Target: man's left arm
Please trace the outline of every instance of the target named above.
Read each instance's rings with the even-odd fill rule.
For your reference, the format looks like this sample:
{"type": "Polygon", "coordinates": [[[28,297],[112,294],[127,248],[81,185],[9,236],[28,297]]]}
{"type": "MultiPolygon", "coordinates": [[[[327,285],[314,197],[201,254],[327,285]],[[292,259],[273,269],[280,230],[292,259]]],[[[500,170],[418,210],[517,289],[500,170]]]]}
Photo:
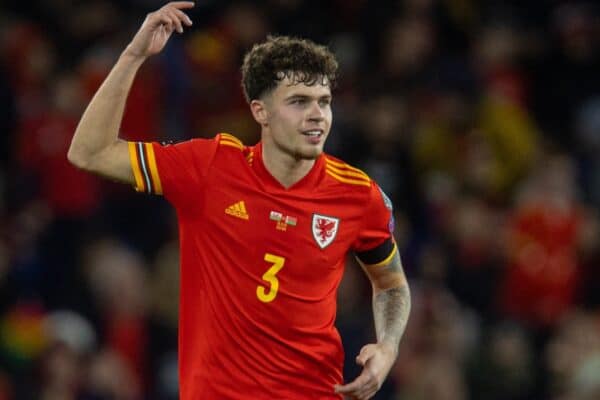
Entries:
{"type": "Polygon", "coordinates": [[[370,399],[378,391],[393,365],[396,359],[400,340],[404,332],[411,308],[410,291],[395,244],[391,255],[385,260],[380,263],[372,265],[365,264],[359,260],[373,287],[373,296],[372,305],[377,339],[377,343],[364,345],[355,361],[363,367],[362,373],[353,381],[344,385],[336,385],[335,391],[356,400],[370,399]]]}

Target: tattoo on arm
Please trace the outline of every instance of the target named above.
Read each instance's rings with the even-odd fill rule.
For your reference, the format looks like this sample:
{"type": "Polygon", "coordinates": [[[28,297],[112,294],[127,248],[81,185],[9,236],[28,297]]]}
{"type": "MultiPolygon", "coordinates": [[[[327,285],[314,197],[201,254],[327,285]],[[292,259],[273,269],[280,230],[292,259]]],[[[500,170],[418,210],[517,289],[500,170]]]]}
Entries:
{"type": "MultiPolygon", "coordinates": [[[[387,342],[391,344],[395,351],[397,351],[400,340],[404,332],[409,316],[411,306],[410,291],[408,286],[405,282],[403,285],[383,290],[375,291],[373,297],[373,311],[377,338],[378,342],[387,342]]],[[[392,272],[401,272],[402,270],[400,259],[397,253],[391,263],[384,267],[392,272]]]]}

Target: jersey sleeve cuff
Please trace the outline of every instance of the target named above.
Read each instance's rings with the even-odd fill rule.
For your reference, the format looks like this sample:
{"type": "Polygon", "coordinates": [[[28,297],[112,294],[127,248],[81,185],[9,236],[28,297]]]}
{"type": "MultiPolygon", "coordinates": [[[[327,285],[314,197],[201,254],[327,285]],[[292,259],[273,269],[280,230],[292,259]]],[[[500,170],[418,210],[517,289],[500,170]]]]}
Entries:
{"type": "Polygon", "coordinates": [[[393,239],[389,238],[381,244],[373,249],[361,252],[357,252],[356,256],[363,264],[373,266],[377,266],[386,265],[393,258],[397,251],[397,246],[393,239]]]}
{"type": "Polygon", "coordinates": [[[158,172],[154,150],[152,143],[132,142],[128,142],[129,153],[132,171],[135,179],[135,183],[134,187],[137,192],[142,192],[152,194],[162,194],[162,184],[158,172]]]}

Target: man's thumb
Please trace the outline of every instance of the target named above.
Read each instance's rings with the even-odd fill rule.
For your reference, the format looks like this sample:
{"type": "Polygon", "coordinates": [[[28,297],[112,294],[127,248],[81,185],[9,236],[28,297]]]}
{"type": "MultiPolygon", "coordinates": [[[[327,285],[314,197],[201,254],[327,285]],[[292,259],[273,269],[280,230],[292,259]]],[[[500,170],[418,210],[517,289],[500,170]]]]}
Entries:
{"type": "Polygon", "coordinates": [[[360,352],[356,359],[357,364],[364,366],[367,361],[373,356],[375,349],[373,345],[370,344],[363,347],[360,352]]]}

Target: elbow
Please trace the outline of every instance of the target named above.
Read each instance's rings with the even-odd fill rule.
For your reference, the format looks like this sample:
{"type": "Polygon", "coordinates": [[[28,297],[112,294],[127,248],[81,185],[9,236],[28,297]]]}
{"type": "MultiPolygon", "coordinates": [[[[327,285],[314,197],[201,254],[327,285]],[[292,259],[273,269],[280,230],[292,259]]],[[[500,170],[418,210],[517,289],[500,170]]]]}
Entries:
{"type": "Polygon", "coordinates": [[[72,145],[71,145],[68,151],[67,156],[68,161],[73,165],[78,168],[84,170],[89,170],[89,163],[86,157],[72,145]]]}

